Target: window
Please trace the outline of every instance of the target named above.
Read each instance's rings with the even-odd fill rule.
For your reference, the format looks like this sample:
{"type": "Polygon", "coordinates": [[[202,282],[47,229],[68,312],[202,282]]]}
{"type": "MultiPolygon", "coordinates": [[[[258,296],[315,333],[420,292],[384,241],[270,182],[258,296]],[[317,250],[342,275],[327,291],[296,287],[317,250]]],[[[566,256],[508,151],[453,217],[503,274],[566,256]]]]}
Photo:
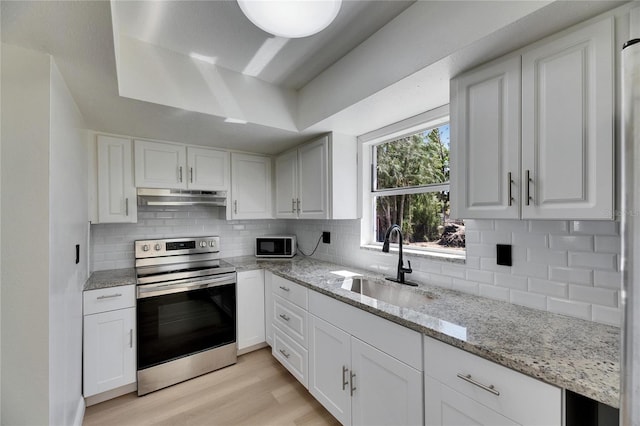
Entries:
{"type": "Polygon", "coordinates": [[[365,242],[376,244],[383,242],[386,231],[393,224],[400,225],[403,233],[405,248],[434,251],[442,251],[463,254],[465,244],[464,223],[450,218],[449,188],[449,155],[450,145],[448,116],[416,125],[407,132],[398,136],[399,131],[363,145],[363,151],[367,149],[370,166],[370,187],[365,197],[364,215],[368,215],[367,226],[369,235],[364,238],[365,242]]]}

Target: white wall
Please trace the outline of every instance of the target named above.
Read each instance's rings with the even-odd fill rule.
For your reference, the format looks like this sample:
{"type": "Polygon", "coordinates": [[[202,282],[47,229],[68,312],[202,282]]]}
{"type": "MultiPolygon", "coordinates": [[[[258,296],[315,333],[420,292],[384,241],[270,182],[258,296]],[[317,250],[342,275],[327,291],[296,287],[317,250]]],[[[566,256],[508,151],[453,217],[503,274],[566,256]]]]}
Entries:
{"type": "Polygon", "coordinates": [[[2,105],[1,130],[2,146],[1,163],[2,183],[1,227],[2,321],[2,384],[2,424],[49,424],[49,247],[48,243],[49,227],[49,87],[50,56],[7,45],[2,45],[2,105]]]}
{"type": "Polygon", "coordinates": [[[69,91],[54,61],[51,61],[51,74],[50,181],[49,185],[50,201],[50,236],[49,240],[50,256],[49,293],[49,371],[50,425],[80,424],[85,409],[82,393],[82,290],[87,278],[86,246],[88,229],[87,136],[82,116],[69,91]],[[80,244],[80,263],[75,263],[75,244],[80,244]]]}
{"type": "MultiPolygon", "coordinates": [[[[620,231],[618,222],[592,221],[465,220],[467,242],[466,261],[464,265],[406,255],[411,262],[414,272],[410,275],[411,279],[482,296],[593,321],[619,326],[621,318],[619,292],[621,284],[620,266],[620,231]],[[513,244],[513,267],[496,265],[495,243],[513,244]]],[[[331,245],[320,244],[314,258],[345,265],[350,265],[395,276],[397,261],[397,253],[386,254],[378,251],[360,249],[360,220],[346,220],[342,221],[288,221],[288,231],[297,234],[299,245],[308,253],[313,249],[322,231],[331,231],[331,245]]]]}

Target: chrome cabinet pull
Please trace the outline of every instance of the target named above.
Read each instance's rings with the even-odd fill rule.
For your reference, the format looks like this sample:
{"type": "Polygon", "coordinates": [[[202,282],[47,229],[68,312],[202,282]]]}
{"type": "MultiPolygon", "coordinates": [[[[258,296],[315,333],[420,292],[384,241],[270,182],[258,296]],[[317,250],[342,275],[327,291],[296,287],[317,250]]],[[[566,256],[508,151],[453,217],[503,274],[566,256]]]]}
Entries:
{"type": "Polygon", "coordinates": [[[512,173],[510,172],[508,172],[508,206],[512,206],[514,199],[512,195],[512,186],[514,182],[512,178],[512,173]]]}
{"type": "Polygon", "coordinates": [[[289,292],[290,290],[290,288],[284,286],[280,286],[278,287],[284,291],[289,292]]]}
{"type": "Polygon", "coordinates": [[[470,383],[481,388],[482,389],[491,393],[499,397],[500,393],[497,389],[496,390],[494,385],[485,385],[479,382],[472,378],[471,374],[465,374],[459,373],[458,372],[457,377],[470,383]]]}
{"type": "Polygon", "coordinates": [[[286,353],[287,352],[282,349],[279,350],[279,351],[284,357],[288,359],[290,356],[290,354],[286,353]]]}
{"type": "Polygon", "coordinates": [[[101,300],[111,298],[120,297],[123,295],[120,293],[114,293],[116,294],[106,295],[99,296],[98,295],[97,300],[101,300]]]}
{"type": "Polygon", "coordinates": [[[356,377],[356,374],[352,372],[350,374],[350,396],[353,396],[355,390],[356,390],[354,378],[356,377]]]}
{"type": "Polygon", "coordinates": [[[292,198],[292,213],[295,213],[296,211],[296,202],[294,198],[292,198]]]}
{"type": "Polygon", "coordinates": [[[343,366],[342,369],[342,390],[345,390],[347,385],[349,384],[349,380],[347,379],[346,374],[349,370],[346,366],[343,366]]]}
{"type": "Polygon", "coordinates": [[[527,180],[526,189],[526,204],[527,206],[530,205],[530,201],[533,201],[533,199],[530,195],[530,185],[533,180],[531,179],[529,170],[526,170],[526,182],[527,180]]]}
{"type": "Polygon", "coordinates": [[[133,346],[133,331],[134,330],[130,329],[129,336],[129,347],[132,348],[133,346]]]}
{"type": "Polygon", "coordinates": [[[183,182],[183,175],[182,166],[179,166],[179,182],[183,182]]]}
{"type": "Polygon", "coordinates": [[[279,317],[286,321],[290,321],[290,317],[289,317],[284,314],[280,314],[279,317]]]}
{"type": "Polygon", "coordinates": [[[128,216],[129,214],[128,198],[125,198],[125,215],[128,216]]]}
{"type": "Polygon", "coordinates": [[[193,167],[190,167],[190,182],[193,183],[193,167]]]}
{"type": "Polygon", "coordinates": [[[296,200],[297,208],[297,212],[299,215],[300,211],[300,199],[298,198],[296,200]]]}
{"type": "Polygon", "coordinates": [[[236,215],[238,211],[237,210],[237,200],[234,200],[234,212],[236,215]]]}

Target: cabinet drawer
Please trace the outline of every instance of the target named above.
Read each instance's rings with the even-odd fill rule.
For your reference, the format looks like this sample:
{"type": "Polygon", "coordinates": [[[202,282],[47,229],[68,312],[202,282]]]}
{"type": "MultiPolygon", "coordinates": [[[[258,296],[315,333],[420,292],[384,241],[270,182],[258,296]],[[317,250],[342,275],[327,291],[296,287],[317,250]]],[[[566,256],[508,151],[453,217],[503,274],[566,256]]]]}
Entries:
{"type": "Polygon", "coordinates": [[[496,412],[523,425],[561,425],[561,389],[469,353],[434,339],[425,337],[425,373],[450,388],[474,400],[496,412]]]}
{"type": "Polygon", "coordinates": [[[285,333],[299,344],[306,348],[308,347],[307,326],[308,319],[307,312],[299,307],[283,299],[278,296],[274,296],[273,325],[278,327],[285,333]]]}
{"type": "Polygon", "coordinates": [[[127,308],[135,306],[135,285],[127,285],[87,291],[83,292],[83,306],[85,315],[127,308]]]}
{"type": "Polygon", "coordinates": [[[294,341],[276,326],[273,327],[274,335],[274,342],[272,352],[273,356],[298,380],[308,389],[308,351],[294,341]]]}
{"type": "Polygon", "coordinates": [[[285,279],[276,275],[273,275],[272,284],[272,289],[273,293],[297,305],[306,310],[308,309],[308,289],[305,287],[285,279]]]}

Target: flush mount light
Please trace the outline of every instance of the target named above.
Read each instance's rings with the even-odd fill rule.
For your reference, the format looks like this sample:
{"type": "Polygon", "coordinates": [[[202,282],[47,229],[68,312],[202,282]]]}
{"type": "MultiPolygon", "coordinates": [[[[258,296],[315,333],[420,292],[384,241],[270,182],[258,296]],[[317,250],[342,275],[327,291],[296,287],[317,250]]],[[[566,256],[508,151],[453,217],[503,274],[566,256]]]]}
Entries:
{"type": "Polygon", "coordinates": [[[318,33],[327,27],[336,17],[340,9],[342,0],[238,0],[238,4],[243,12],[252,23],[263,30],[273,35],[288,38],[302,38],[318,33]]]}

